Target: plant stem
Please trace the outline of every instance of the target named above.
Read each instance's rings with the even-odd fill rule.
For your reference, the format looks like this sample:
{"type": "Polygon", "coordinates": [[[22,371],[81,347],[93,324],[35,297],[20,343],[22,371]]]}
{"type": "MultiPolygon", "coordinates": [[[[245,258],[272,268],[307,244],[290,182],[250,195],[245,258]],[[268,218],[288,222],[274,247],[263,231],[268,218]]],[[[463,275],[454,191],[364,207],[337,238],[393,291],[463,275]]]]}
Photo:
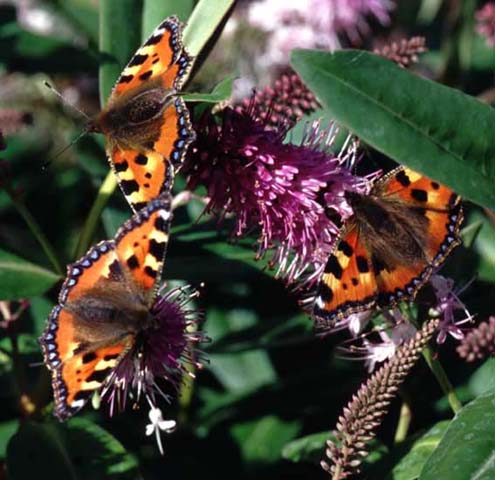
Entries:
{"type": "Polygon", "coordinates": [[[447,397],[448,401],[453,412],[456,414],[462,409],[462,405],[455,393],[454,389],[447,376],[446,373],[438,359],[434,356],[433,352],[429,346],[426,346],[422,352],[423,356],[429,367],[435,376],[441,388],[447,397]]]}
{"type": "Polygon", "coordinates": [[[101,213],[115,189],[117,185],[117,180],[115,174],[110,170],[102,183],[84,226],[75,251],[75,259],[80,258],[87,250],[93,238],[95,230],[100,219],[101,213]]]}
{"type": "Polygon", "coordinates": [[[52,246],[44,234],[41,228],[33,216],[24,204],[13,196],[11,196],[13,204],[28,226],[30,230],[41,246],[47,257],[58,275],[63,275],[63,270],[56,254],[52,246]]]}
{"type": "Polygon", "coordinates": [[[411,421],[412,416],[412,412],[408,401],[404,399],[401,406],[399,421],[397,427],[394,439],[394,444],[398,444],[405,440],[408,432],[411,421]]]}

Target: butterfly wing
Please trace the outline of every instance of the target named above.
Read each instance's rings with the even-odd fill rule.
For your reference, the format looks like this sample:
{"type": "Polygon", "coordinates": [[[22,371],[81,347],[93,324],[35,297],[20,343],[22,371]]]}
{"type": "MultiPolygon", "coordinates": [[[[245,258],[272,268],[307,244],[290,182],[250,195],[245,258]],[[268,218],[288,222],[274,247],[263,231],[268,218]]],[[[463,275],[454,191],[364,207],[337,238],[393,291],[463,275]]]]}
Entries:
{"type": "Polygon", "coordinates": [[[170,197],[167,193],[151,201],[120,228],[115,238],[116,252],[128,283],[147,306],[150,307],[155,294],[157,282],[160,278],[168,241],[170,224],[172,217],[170,197]]]}
{"type": "Polygon", "coordinates": [[[108,104],[97,123],[97,130],[107,134],[109,138],[107,153],[123,192],[135,212],[160,193],[170,190],[175,172],[179,169],[189,146],[195,137],[186,105],[178,93],[186,79],[192,63],[192,58],[185,49],[182,43],[181,24],[174,15],[162,22],[129,62],[116,84],[109,99],[108,104]],[[159,104],[168,99],[158,115],[152,115],[152,119],[138,126],[127,124],[129,116],[124,113],[133,100],[143,112],[150,106],[149,98],[145,94],[151,90],[159,93],[159,104]],[[112,109],[122,113],[114,117],[107,115],[112,109]],[[144,98],[143,93],[146,98],[140,105],[138,98],[144,98]]]}
{"type": "Polygon", "coordinates": [[[337,246],[329,257],[319,285],[314,308],[314,316],[320,322],[326,325],[334,325],[337,321],[357,312],[367,310],[375,305],[379,292],[374,274],[372,269],[371,256],[369,252],[360,240],[359,232],[356,224],[352,224],[346,228],[337,244],[337,246]]]}
{"type": "Polygon", "coordinates": [[[152,33],[145,43],[139,49],[124,69],[111,94],[110,101],[116,97],[141,86],[143,82],[159,78],[161,85],[166,89],[181,90],[191,66],[192,58],[185,49],[182,42],[182,25],[176,16],[171,16],[163,21],[152,33]]]}
{"type": "Polygon", "coordinates": [[[95,390],[100,388],[123,356],[132,346],[141,322],[146,320],[151,302],[154,296],[154,287],[162,267],[170,218],[170,199],[166,197],[155,200],[124,224],[118,232],[115,240],[105,241],[91,248],[84,257],[70,266],[59,296],[59,304],[51,311],[45,331],[40,339],[46,365],[51,370],[55,401],[55,413],[59,419],[64,420],[79,410],[87,401],[95,390]]]}
{"type": "Polygon", "coordinates": [[[463,216],[460,201],[461,197],[447,187],[416,172],[407,167],[398,167],[377,182],[376,189],[383,198],[396,199],[402,202],[411,209],[421,213],[427,219],[427,243],[423,246],[429,262],[433,267],[437,267],[443,262],[450,251],[461,243],[458,235],[463,216]]]}
{"type": "Polygon", "coordinates": [[[369,218],[354,218],[351,228],[347,229],[328,261],[319,286],[313,314],[322,326],[333,326],[335,322],[352,314],[367,310],[377,305],[384,307],[394,305],[403,300],[411,300],[428,280],[434,269],[440,265],[453,248],[460,243],[458,236],[462,215],[459,197],[448,188],[405,167],[399,167],[382,178],[374,185],[371,194],[378,199],[374,207],[374,214],[369,218]],[[376,228],[371,229],[377,238],[366,238],[365,227],[374,224],[376,228]],[[378,207],[381,211],[381,220],[373,219],[378,207]],[[405,241],[402,245],[401,238],[405,241]]]}

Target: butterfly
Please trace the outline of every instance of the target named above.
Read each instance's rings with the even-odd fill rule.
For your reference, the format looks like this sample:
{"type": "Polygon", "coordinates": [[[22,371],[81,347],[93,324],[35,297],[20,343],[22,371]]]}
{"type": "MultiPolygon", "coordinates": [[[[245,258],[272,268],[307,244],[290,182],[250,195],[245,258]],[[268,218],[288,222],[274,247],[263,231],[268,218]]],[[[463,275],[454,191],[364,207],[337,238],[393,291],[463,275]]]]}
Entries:
{"type": "Polygon", "coordinates": [[[353,314],[379,307],[393,306],[401,301],[414,299],[418,291],[429,279],[433,271],[441,265],[453,248],[460,244],[459,230],[463,217],[459,196],[447,187],[406,167],[399,167],[374,182],[369,195],[348,194],[347,198],[354,213],[341,230],[334,248],[327,261],[318,289],[313,311],[318,327],[331,328],[339,321],[353,314]]]}
{"type": "Polygon", "coordinates": [[[99,115],[86,126],[87,131],[105,134],[107,143],[106,150],[112,169],[117,176],[122,190],[132,209],[136,211],[145,206],[148,201],[171,188],[175,171],[180,167],[189,145],[195,138],[187,108],[183,100],[178,93],[187,77],[193,59],[185,49],[182,43],[181,25],[177,17],[171,16],[161,23],[128,63],[114,87],[105,107],[99,115]]]}
{"type": "Polygon", "coordinates": [[[153,200],[121,226],[114,239],[103,241],[94,246],[78,261],[68,266],[67,276],[59,294],[59,302],[50,313],[46,327],[40,339],[46,365],[51,371],[55,402],[55,413],[59,419],[64,420],[79,410],[97,389],[104,386],[123,358],[138,342],[140,334],[153,326],[154,318],[150,310],[157,294],[157,282],[160,277],[168,240],[168,233],[171,220],[170,199],[167,193],[153,200]]]}

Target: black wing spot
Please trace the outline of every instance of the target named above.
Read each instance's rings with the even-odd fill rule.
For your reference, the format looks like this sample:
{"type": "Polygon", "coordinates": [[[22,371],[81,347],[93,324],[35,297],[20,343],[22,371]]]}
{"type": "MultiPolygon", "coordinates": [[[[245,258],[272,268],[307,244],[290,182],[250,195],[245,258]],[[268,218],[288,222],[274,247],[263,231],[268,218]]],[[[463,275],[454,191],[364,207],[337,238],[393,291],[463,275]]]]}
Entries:
{"type": "Polygon", "coordinates": [[[395,177],[396,179],[402,186],[407,187],[411,184],[410,178],[408,176],[405,172],[406,171],[402,170],[398,172],[395,177]]]}
{"type": "Polygon", "coordinates": [[[136,54],[132,59],[128,66],[131,67],[137,66],[143,64],[146,60],[148,57],[148,55],[147,54],[141,55],[143,54],[136,54]]]}
{"type": "Polygon", "coordinates": [[[338,250],[342,251],[347,257],[351,257],[352,256],[354,251],[353,249],[349,244],[349,243],[344,240],[342,241],[341,241],[338,247],[338,250]]]}
{"type": "Polygon", "coordinates": [[[154,223],[154,227],[158,230],[164,232],[166,232],[167,231],[168,225],[166,221],[160,216],[158,216],[155,221],[154,223]]]}
{"type": "Polygon", "coordinates": [[[146,172],[144,176],[146,177],[144,178],[150,179],[152,178],[152,174],[150,172],[146,172]]]}
{"type": "Polygon", "coordinates": [[[428,195],[426,191],[422,189],[412,189],[411,193],[411,197],[416,200],[420,202],[427,202],[428,198],[428,195]]]}
{"type": "Polygon", "coordinates": [[[368,263],[365,257],[361,256],[357,256],[356,259],[357,267],[359,272],[362,273],[367,273],[369,272],[369,268],[368,263]]]}
{"type": "Polygon", "coordinates": [[[337,279],[341,279],[343,272],[343,270],[336,256],[332,254],[329,258],[327,263],[325,267],[325,273],[330,273],[334,275],[337,279]]]}
{"type": "Polygon", "coordinates": [[[165,242],[159,242],[154,239],[151,239],[149,243],[149,253],[155,257],[157,261],[161,262],[163,259],[164,254],[165,250],[165,242]]]}
{"type": "Polygon", "coordinates": [[[129,195],[135,192],[139,191],[139,184],[134,180],[123,180],[122,179],[121,184],[122,189],[126,195],[129,195]]]}
{"type": "Polygon", "coordinates": [[[157,271],[152,268],[153,267],[147,266],[146,266],[144,270],[145,274],[146,274],[150,277],[154,279],[155,279],[157,275],[157,271]]]}
{"type": "Polygon", "coordinates": [[[432,180],[431,185],[434,190],[438,190],[440,187],[439,183],[438,183],[434,181],[433,182],[432,180]]]}
{"type": "Polygon", "coordinates": [[[134,77],[134,75],[122,75],[120,78],[119,83],[128,83],[132,81],[134,77]]]}
{"type": "Polygon", "coordinates": [[[153,70],[148,70],[139,76],[139,79],[144,81],[150,78],[153,73],[153,70]]]}
{"type": "Polygon", "coordinates": [[[319,295],[321,298],[325,303],[329,303],[333,300],[334,296],[332,289],[327,285],[324,283],[320,283],[319,291],[319,295]]]}
{"type": "Polygon", "coordinates": [[[120,354],[118,353],[114,353],[116,354],[107,354],[103,356],[104,361],[109,361],[114,360],[118,358],[120,354]]]}
{"type": "Polygon", "coordinates": [[[125,159],[123,162],[115,163],[114,164],[115,171],[119,173],[120,172],[125,172],[128,168],[129,166],[127,161],[125,159]]]}
{"type": "Polygon", "coordinates": [[[97,358],[97,355],[93,352],[89,352],[85,354],[84,354],[82,358],[83,365],[84,364],[90,363],[93,361],[97,358]]]}
{"type": "Polygon", "coordinates": [[[132,256],[128,258],[126,263],[130,269],[134,269],[139,268],[139,262],[138,258],[134,255],[132,255],[132,256]]]}
{"type": "Polygon", "coordinates": [[[153,36],[146,41],[145,46],[154,45],[160,42],[161,39],[163,35],[161,33],[160,35],[154,36],[153,36]]]}
{"type": "Polygon", "coordinates": [[[384,262],[375,256],[372,256],[372,261],[373,271],[375,275],[381,274],[379,273],[387,268],[384,262]]]}
{"type": "Polygon", "coordinates": [[[138,154],[134,160],[135,163],[139,165],[146,165],[148,161],[148,157],[147,156],[140,153],[141,154],[138,154]]]}
{"type": "Polygon", "coordinates": [[[359,283],[358,279],[354,277],[351,280],[353,286],[357,286],[359,283]]]}
{"type": "Polygon", "coordinates": [[[95,370],[86,380],[87,382],[91,382],[95,381],[99,383],[102,383],[106,378],[108,376],[112,369],[110,367],[100,370],[95,370]]]}

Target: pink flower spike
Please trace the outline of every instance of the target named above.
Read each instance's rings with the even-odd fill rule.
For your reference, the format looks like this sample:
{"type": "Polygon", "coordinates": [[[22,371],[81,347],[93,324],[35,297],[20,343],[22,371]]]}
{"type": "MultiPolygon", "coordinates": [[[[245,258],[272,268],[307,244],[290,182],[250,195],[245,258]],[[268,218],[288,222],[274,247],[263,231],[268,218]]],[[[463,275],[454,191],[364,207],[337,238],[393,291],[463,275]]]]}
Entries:
{"type": "MultiPolygon", "coordinates": [[[[438,329],[437,343],[440,344],[444,343],[448,334],[458,341],[464,339],[464,332],[458,327],[472,321],[474,317],[469,312],[463,302],[459,299],[458,295],[461,291],[456,292],[454,288],[454,280],[447,278],[440,275],[433,275],[429,281],[433,287],[437,301],[437,305],[430,310],[430,315],[434,317],[441,317],[438,329]],[[465,314],[465,318],[460,320],[456,320],[455,312],[460,310],[465,314]]],[[[468,287],[468,283],[462,290],[468,287]]]]}
{"type": "Polygon", "coordinates": [[[476,30],[481,36],[485,37],[486,42],[489,47],[495,46],[495,1],[488,1],[482,8],[476,12],[475,16],[477,24],[476,25],[476,30]]]}

